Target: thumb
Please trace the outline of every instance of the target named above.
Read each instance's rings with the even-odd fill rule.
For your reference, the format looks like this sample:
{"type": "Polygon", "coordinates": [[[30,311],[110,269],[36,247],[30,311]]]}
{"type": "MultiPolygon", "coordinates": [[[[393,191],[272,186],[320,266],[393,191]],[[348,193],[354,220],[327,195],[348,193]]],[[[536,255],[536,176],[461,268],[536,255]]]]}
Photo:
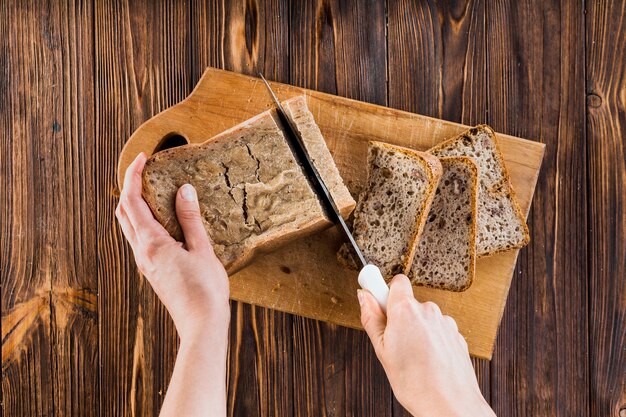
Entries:
{"type": "Polygon", "coordinates": [[[194,187],[190,184],[184,184],[178,191],[176,198],[176,214],[184,235],[186,245],[188,250],[195,250],[210,246],[210,242],[203,224],[201,218],[197,194],[194,187]]]}
{"type": "Polygon", "coordinates": [[[375,352],[379,353],[383,346],[383,337],[386,326],[386,317],[380,306],[371,293],[367,290],[357,289],[357,294],[361,309],[361,322],[373,345],[375,352]]]}

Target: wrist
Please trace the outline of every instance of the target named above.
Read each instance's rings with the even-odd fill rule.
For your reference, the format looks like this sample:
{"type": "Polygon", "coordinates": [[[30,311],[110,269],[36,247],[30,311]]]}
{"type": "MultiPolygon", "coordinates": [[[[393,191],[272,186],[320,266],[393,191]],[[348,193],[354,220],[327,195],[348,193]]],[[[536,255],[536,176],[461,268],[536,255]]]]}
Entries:
{"type": "Polygon", "coordinates": [[[495,417],[495,414],[482,395],[482,393],[468,398],[458,397],[453,398],[444,396],[444,397],[436,395],[427,399],[427,401],[420,401],[419,404],[409,403],[405,406],[412,416],[419,417],[431,417],[435,416],[458,417],[464,417],[468,415],[479,417],[495,417]]]}
{"type": "Polygon", "coordinates": [[[213,355],[221,353],[226,353],[228,344],[228,326],[220,324],[215,326],[194,327],[194,328],[187,329],[182,333],[179,332],[181,346],[193,347],[194,350],[198,350],[213,355]]]}
{"type": "Polygon", "coordinates": [[[227,308],[214,309],[204,314],[198,314],[183,321],[179,320],[176,324],[177,330],[182,343],[183,341],[195,344],[204,343],[208,341],[212,343],[222,340],[227,341],[228,337],[228,330],[230,323],[230,310],[227,305],[227,308]]]}

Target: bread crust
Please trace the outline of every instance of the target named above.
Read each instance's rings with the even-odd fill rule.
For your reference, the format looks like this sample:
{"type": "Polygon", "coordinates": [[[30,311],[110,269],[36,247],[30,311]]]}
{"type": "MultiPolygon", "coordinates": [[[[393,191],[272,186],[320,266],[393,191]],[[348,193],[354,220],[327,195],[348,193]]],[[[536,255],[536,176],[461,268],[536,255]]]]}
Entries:
{"type": "Polygon", "coordinates": [[[428,150],[427,152],[432,153],[443,149],[454,143],[460,139],[469,135],[475,137],[481,129],[488,134],[494,143],[495,154],[502,169],[502,174],[504,178],[502,182],[510,196],[510,198],[514,212],[520,223],[524,237],[522,241],[507,248],[498,248],[484,253],[478,254],[479,258],[490,256],[494,254],[514,249],[518,249],[527,245],[530,240],[530,233],[524,216],[518,203],[514,188],[511,183],[509,174],[502,154],[499,145],[495,132],[490,126],[483,124],[470,129],[442,142],[428,150]]]}
{"type": "MultiPolygon", "coordinates": [[[[226,259],[222,260],[228,274],[232,274],[246,266],[259,254],[272,251],[288,242],[334,225],[325,215],[296,222],[278,235],[274,233],[257,235],[253,246],[244,246],[241,253],[234,259],[226,259]]],[[[226,142],[235,138],[244,130],[270,114],[275,123],[277,118],[275,110],[269,110],[252,118],[209,139],[201,144],[192,144],[161,151],[151,156],[146,163],[147,168],[159,158],[176,158],[179,153],[186,152],[190,149],[202,150],[217,142],[226,142]]],[[[147,173],[149,169],[145,169],[142,178],[142,194],[155,217],[175,239],[182,241],[183,237],[175,217],[175,213],[167,210],[160,210],[156,197],[158,190],[151,183],[147,173]]],[[[341,185],[331,192],[343,217],[347,218],[354,208],[356,204],[340,177],[337,182],[341,185]]],[[[282,103],[286,106],[307,106],[304,97],[297,97],[282,103]]],[[[316,159],[321,159],[321,155],[317,155],[316,159]]],[[[209,230],[206,231],[210,238],[209,230]]],[[[318,198],[318,204],[322,205],[318,198]]]]}
{"type": "Polygon", "coordinates": [[[477,166],[471,158],[467,157],[460,157],[456,158],[460,162],[465,163],[474,175],[473,197],[471,201],[471,210],[473,214],[473,220],[471,224],[470,238],[472,243],[470,247],[470,269],[469,278],[465,286],[458,289],[461,292],[469,288],[472,284],[475,278],[477,253],[476,246],[476,239],[478,224],[477,222],[479,185],[478,178],[478,170],[477,166]]]}

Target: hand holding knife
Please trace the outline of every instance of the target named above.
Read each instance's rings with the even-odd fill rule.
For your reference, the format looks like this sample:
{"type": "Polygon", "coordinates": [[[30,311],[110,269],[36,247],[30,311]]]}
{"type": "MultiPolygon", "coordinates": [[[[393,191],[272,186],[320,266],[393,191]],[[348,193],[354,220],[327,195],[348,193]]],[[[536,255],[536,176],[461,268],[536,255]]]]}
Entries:
{"type": "Polygon", "coordinates": [[[280,123],[287,135],[289,143],[316,193],[321,200],[324,208],[332,222],[338,224],[352,246],[362,268],[358,277],[358,282],[361,287],[370,291],[385,313],[389,289],[378,267],[367,262],[339,211],[328,189],[312,161],[307,151],[300,133],[291,119],[284,110],[270,86],[261,73],[259,73],[275,103],[280,123]]]}

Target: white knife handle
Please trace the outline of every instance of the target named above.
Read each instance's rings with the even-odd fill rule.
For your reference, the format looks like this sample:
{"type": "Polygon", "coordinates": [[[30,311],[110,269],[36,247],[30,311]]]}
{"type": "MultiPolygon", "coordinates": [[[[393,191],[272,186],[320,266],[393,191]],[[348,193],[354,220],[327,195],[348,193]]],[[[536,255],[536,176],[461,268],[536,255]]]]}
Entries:
{"type": "Polygon", "coordinates": [[[360,272],[358,278],[358,282],[361,287],[370,291],[370,292],[378,302],[384,312],[386,313],[387,301],[389,292],[389,288],[386,283],[378,267],[372,264],[367,264],[360,272]]]}

